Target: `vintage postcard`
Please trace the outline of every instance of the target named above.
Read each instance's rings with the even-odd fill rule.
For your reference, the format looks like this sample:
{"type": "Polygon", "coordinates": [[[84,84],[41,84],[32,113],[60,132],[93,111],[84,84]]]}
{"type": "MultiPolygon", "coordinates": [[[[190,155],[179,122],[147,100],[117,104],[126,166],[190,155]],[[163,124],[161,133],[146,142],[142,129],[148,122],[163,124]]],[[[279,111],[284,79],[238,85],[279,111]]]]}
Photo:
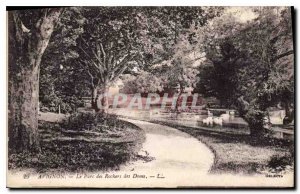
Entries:
{"type": "Polygon", "coordinates": [[[294,7],[191,7],[185,6],[129,7],[92,6],[94,7],[7,7],[8,102],[7,187],[12,188],[288,188],[294,188],[294,159],[295,71],[293,35],[294,7]]]}

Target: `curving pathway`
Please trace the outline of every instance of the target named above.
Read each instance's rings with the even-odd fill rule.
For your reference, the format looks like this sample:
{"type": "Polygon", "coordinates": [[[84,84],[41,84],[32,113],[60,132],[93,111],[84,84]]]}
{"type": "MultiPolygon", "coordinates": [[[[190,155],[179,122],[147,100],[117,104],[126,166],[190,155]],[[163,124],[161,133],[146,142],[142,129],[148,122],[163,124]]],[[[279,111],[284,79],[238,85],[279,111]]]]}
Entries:
{"type": "Polygon", "coordinates": [[[142,172],[150,175],[159,173],[166,177],[174,179],[179,182],[185,182],[187,178],[190,180],[197,180],[197,178],[203,178],[203,175],[207,174],[214,161],[214,156],[210,149],[204,144],[199,141],[195,138],[174,128],[170,127],[137,120],[123,119],[134,124],[143,129],[146,134],[146,139],[141,150],[140,155],[144,156],[153,157],[153,160],[148,162],[142,161],[138,161],[126,167],[122,170],[130,170],[136,172],[142,172]]]}

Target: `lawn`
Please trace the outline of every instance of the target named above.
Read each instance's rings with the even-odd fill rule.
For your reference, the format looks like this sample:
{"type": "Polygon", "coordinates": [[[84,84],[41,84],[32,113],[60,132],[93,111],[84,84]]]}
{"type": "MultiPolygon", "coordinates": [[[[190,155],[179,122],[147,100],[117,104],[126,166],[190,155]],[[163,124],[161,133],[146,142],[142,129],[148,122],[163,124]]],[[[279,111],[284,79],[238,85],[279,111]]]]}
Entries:
{"type": "Polygon", "coordinates": [[[245,134],[236,134],[227,132],[209,130],[184,126],[167,121],[150,120],[150,122],[170,126],[187,133],[204,143],[212,150],[215,156],[215,160],[210,172],[213,173],[219,173],[246,174],[277,173],[282,173],[286,172],[292,168],[294,159],[293,158],[294,153],[293,149],[294,141],[274,139],[269,138],[258,140],[253,138],[249,135],[245,134]]]}
{"type": "Polygon", "coordinates": [[[125,121],[119,120],[116,116],[110,115],[105,116],[101,115],[96,116],[91,113],[81,113],[70,116],[61,122],[52,119],[51,121],[39,120],[39,129],[41,140],[41,151],[36,157],[29,153],[13,154],[9,156],[9,169],[20,168],[28,168],[36,170],[37,172],[56,171],[67,171],[71,172],[103,170],[117,170],[123,164],[136,158],[136,155],[145,139],[144,133],[141,129],[134,125],[125,121]]]}

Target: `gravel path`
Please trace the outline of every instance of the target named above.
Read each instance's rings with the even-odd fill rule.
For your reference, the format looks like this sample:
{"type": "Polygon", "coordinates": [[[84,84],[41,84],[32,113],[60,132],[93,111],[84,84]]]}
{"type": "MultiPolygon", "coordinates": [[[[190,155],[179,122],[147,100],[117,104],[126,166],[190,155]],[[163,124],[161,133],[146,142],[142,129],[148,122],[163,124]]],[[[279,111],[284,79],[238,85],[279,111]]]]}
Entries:
{"type": "Polygon", "coordinates": [[[125,120],[132,123],[146,131],[146,140],[140,153],[140,155],[149,157],[154,159],[148,162],[142,161],[138,161],[131,165],[125,168],[132,168],[131,171],[149,173],[154,175],[160,173],[166,177],[169,175],[178,180],[187,178],[186,176],[192,177],[196,179],[201,177],[205,174],[207,174],[214,161],[214,155],[207,146],[191,136],[176,129],[170,127],[138,120],[124,119],[125,120]]]}

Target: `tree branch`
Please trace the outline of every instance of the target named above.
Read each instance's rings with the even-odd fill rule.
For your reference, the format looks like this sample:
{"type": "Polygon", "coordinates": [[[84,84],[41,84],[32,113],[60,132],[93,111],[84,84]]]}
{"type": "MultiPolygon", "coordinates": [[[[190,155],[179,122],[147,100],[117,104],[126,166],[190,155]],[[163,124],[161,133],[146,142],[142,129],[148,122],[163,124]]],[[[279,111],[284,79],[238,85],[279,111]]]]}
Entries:
{"type": "Polygon", "coordinates": [[[17,11],[12,11],[12,15],[15,27],[16,38],[18,42],[22,43],[24,39],[24,33],[28,32],[30,31],[26,28],[21,20],[17,11]]]}
{"type": "Polygon", "coordinates": [[[90,63],[82,60],[81,61],[89,66],[90,64],[91,62],[92,64],[98,72],[100,75],[100,79],[104,79],[103,78],[104,71],[99,64],[99,67],[93,60],[89,60],[90,62],[90,63]]]}
{"type": "Polygon", "coordinates": [[[101,56],[100,56],[98,52],[98,54],[94,52],[96,51],[92,50],[92,54],[93,53],[95,57],[102,66],[103,64],[103,62],[101,60],[101,56]]]}
{"type": "Polygon", "coordinates": [[[94,89],[94,77],[91,73],[88,68],[85,67],[87,66],[81,65],[83,64],[77,61],[75,62],[80,66],[87,72],[91,79],[91,85],[94,89]]]}
{"type": "Polygon", "coordinates": [[[110,80],[113,81],[121,75],[128,67],[127,63],[133,59],[136,55],[131,55],[133,56],[127,55],[118,65],[118,67],[114,68],[114,69],[111,74],[110,76],[110,80]]]}
{"type": "Polygon", "coordinates": [[[275,60],[277,60],[284,57],[295,53],[294,52],[293,50],[290,50],[277,56],[275,60]]]}
{"type": "Polygon", "coordinates": [[[100,43],[100,48],[103,56],[104,64],[106,60],[106,54],[103,47],[102,43],[100,43]]]}

